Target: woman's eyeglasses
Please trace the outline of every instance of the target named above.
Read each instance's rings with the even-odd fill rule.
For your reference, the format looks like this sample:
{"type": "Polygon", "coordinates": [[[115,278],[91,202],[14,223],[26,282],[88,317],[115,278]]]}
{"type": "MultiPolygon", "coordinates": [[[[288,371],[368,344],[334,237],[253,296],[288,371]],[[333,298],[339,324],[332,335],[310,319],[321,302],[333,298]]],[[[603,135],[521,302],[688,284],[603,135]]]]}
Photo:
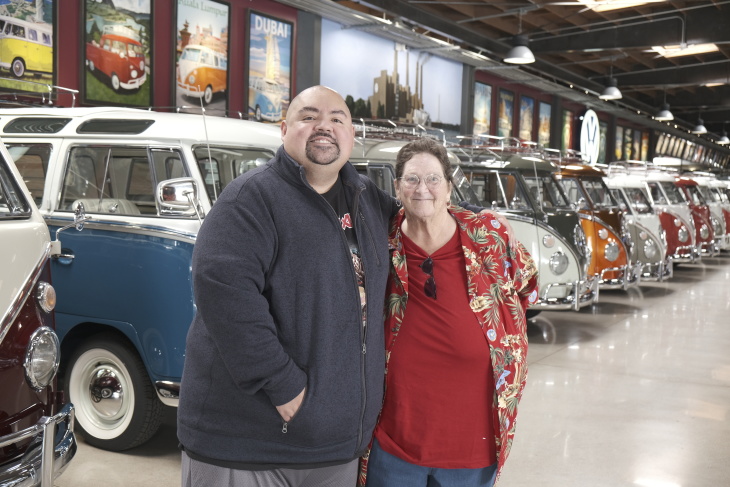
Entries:
{"type": "Polygon", "coordinates": [[[433,274],[433,260],[429,257],[421,263],[419,267],[427,274],[429,275],[424,285],[424,291],[427,297],[431,298],[436,299],[436,286],[433,274]]]}
{"type": "Polygon", "coordinates": [[[441,182],[444,178],[438,174],[430,174],[423,176],[423,179],[415,174],[409,174],[403,176],[399,178],[404,186],[409,189],[413,189],[417,187],[422,179],[425,183],[428,188],[431,189],[438,187],[441,182]]]}

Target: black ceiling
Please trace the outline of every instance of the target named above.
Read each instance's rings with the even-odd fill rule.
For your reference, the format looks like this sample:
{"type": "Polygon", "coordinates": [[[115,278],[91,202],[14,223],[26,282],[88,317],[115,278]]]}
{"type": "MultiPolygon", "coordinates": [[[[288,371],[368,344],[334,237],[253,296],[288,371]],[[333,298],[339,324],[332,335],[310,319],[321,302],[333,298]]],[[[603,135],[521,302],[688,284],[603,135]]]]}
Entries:
{"type": "MultiPolygon", "coordinates": [[[[640,6],[600,12],[576,1],[481,0],[397,0],[324,1],[341,7],[400,23],[416,33],[439,36],[464,48],[499,61],[510,48],[513,36],[520,33],[528,35],[530,48],[535,54],[536,62],[519,68],[529,74],[596,94],[602,91],[611,72],[624,98],[611,103],[621,108],[641,112],[645,118],[655,113],[666,99],[681,129],[690,129],[701,116],[710,134],[708,140],[719,138],[726,121],[730,132],[730,1],[659,1],[640,6]],[[690,45],[714,42],[720,51],[704,54],[666,58],[651,50],[651,46],[690,45]]],[[[596,1],[595,6],[607,2],[596,1]]]]}

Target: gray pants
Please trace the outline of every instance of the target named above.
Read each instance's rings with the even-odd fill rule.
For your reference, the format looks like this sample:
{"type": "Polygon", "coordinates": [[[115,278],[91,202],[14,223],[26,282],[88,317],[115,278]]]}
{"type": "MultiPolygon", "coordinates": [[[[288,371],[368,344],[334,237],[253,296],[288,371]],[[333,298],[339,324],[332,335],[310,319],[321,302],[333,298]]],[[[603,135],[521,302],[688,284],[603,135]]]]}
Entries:
{"type": "Polygon", "coordinates": [[[298,469],[280,469],[257,471],[236,470],[209,464],[191,459],[183,450],[182,455],[182,487],[355,487],[358,473],[358,460],[356,459],[346,464],[335,466],[302,470],[298,469]]]}

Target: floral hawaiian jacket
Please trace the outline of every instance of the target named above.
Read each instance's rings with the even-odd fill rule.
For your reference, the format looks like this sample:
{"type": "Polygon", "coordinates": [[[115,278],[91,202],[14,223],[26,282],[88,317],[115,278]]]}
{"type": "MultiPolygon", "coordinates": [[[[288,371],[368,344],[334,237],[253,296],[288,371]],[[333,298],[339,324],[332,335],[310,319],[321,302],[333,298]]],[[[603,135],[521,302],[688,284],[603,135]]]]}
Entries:
{"type": "MultiPolygon", "coordinates": [[[[448,210],[456,220],[465,258],[470,304],[488,341],[495,382],[494,407],[484,413],[493,415],[498,464],[497,479],[512,446],[518,405],[526,382],[527,370],[526,356],[528,346],[527,342],[525,308],[537,299],[537,270],[534,262],[522,244],[511,245],[505,226],[488,213],[477,214],[459,207],[450,206],[448,210]]],[[[385,322],[386,368],[402,325],[408,298],[408,277],[405,254],[402,245],[401,225],[405,216],[402,209],[392,221],[389,241],[392,263],[386,297],[385,322]]],[[[362,458],[359,485],[365,485],[368,453],[362,458]]]]}

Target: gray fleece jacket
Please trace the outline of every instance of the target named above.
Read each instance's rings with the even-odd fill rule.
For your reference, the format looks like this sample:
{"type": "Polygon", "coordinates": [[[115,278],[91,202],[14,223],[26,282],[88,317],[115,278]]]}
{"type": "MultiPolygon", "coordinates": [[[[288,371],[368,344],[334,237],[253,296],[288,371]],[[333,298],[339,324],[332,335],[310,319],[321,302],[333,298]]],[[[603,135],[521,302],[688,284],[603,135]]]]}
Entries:
{"type": "Polygon", "coordinates": [[[183,448],[195,459],[233,468],[295,467],[343,463],[359,457],[369,442],[382,403],[384,367],[383,304],[389,263],[387,239],[388,220],[395,210],[393,200],[347,163],[341,171],[364,268],[368,306],[367,327],[363,329],[358,288],[348,244],[337,215],[326,200],[307,183],[303,169],[281,148],[268,164],[242,175],[227,186],[203,222],[195,247],[192,268],[196,314],[188,334],[178,414],[178,437],[183,448]],[[295,398],[306,385],[306,395],[298,412],[286,426],[274,407],[295,398]]]}

